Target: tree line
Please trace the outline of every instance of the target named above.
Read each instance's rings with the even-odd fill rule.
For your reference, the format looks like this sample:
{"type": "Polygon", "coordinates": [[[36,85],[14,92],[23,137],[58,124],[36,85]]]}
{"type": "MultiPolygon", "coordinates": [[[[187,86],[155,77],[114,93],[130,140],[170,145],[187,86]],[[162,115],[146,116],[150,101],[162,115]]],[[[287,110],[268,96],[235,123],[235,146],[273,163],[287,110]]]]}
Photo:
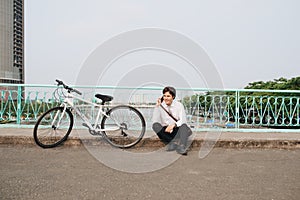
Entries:
{"type": "Polygon", "coordinates": [[[300,88],[300,77],[296,77],[289,79],[281,77],[282,78],[271,80],[273,81],[262,82],[264,81],[258,81],[249,83],[245,88],[246,89],[260,89],[279,90],[299,90],[300,88]]]}
{"type": "MultiPolygon", "coordinates": [[[[265,81],[257,81],[249,83],[244,89],[249,89],[272,90],[300,90],[300,76],[298,77],[294,77],[290,79],[285,78],[283,77],[269,81],[263,82],[265,81]]],[[[278,93],[268,92],[263,93],[259,92],[259,95],[262,96],[278,96],[278,93]]],[[[286,92],[288,93],[282,93],[279,95],[290,96],[294,96],[299,97],[300,95],[300,93],[286,92]]],[[[249,95],[255,95],[258,93],[256,92],[245,92],[249,95]]]]}
{"type": "MultiPolygon", "coordinates": [[[[280,106],[283,100],[287,105],[291,103],[295,104],[300,96],[300,93],[291,92],[291,90],[300,90],[300,76],[289,79],[283,77],[269,81],[257,81],[249,83],[244,89],[248,90],[239,92],[240,97],[239,100],[243,108],[246,107],[247,103],[249,108],[254,102],[258,108],[265,105],[267,102],[271,103],[273,107],[275,106],[280,106]],[[287,92],[276,92],[271,90],[287,90],[287,92]],[[278,98],[275,103],[275,97],[279,97],[278,98]],[[293,97],[290,101],[289,97],[293,97]]],[[[191,96],[187,96],[183,98],[182,103],[184,104],[188,111],[192,113],[192,110],[197,106],[208,109],[212,103],[220,105],[225,102],[231,105],[231,107],[235,107],[236,95],[235,91],[228,91],[224,92],[220,91],[209,91],[204,94],[195,94],[191,96]]]]}

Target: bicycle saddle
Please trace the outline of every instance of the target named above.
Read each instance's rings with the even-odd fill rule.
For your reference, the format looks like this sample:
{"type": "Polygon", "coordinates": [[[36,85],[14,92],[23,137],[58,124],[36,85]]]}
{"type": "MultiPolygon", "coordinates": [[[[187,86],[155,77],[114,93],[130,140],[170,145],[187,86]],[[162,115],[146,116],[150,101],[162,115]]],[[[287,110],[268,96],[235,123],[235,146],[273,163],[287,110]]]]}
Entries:
{"type": "Polygon", "coordinates": [[[102,100],[102,104],[104,104],[106,102],[112,101],[113,99],[113,97],[108,95],[96,94],[95,97],[101,99],[102,100]]]}

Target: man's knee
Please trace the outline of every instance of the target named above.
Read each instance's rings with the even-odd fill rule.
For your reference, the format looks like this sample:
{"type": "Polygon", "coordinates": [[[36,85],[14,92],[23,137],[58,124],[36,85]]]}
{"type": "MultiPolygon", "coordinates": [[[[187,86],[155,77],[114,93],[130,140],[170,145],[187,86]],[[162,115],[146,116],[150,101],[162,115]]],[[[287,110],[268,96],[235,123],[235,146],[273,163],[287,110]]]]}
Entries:
{"type": "Polygon", "coordinates": [[[185,124],[185,123],[180,126],[181,127],[185,129],[190,128],[186,125],[188,124],[185,124]]]}
{"type": "Polygon", "coordinates": [[[183,124],[178,128],[182,131],[185,131],[189,129],[190,128],[186,125],[188,124],[183,123],[185,124],[183,124]]]}
{"type": "Polygon", "coordinates": [[[180,128],[180,132],[186,133],[189,137],[192,133],[191,129],[189,128],[187,124],[186,125],[185,123],[181,125],[180,128]]]}
{"type": "Polygon", "coordinates": [[[161,131],[163,127],[160,123],[156,122],[152,125],[153,132],[154,131],[156,133],[160,132],[161,131]]]}

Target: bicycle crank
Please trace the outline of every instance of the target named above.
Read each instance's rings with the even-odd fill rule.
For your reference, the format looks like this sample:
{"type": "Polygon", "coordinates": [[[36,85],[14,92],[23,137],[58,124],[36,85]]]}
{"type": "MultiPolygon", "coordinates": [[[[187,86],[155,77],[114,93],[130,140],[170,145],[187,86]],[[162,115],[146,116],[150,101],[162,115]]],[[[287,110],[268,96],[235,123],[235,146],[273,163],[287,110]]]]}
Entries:
{"type": "Polygon", "coordinates": [[[122,136],[127,137],[125,136],[129,136],[124,132],[124,130],[128,130],[127,125],[126,123],[122,123],[120,129],[121,127],[121,132],[122,136]]]}

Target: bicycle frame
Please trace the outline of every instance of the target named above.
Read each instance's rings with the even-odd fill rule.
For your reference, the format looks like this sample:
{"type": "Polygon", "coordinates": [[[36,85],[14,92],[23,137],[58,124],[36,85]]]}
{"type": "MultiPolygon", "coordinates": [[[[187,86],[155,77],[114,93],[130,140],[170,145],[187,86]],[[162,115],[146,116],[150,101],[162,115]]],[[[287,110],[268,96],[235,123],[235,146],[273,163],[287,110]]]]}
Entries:
{"type": "Polygon", "coordinates": [[[86,100],[77,96],[68,93],[66,97],[61,105],[64,109],[63,111],[64,113],[67,108],[71,108],[76,114],[78,114],[81,119],[82,119],[89,129],[91,131],[101,132],[106,131],[113,131],[120,130],[121,126],[120,124],[108,115],[103,111],[103,105],[94,103],[86,100]],[[92,124],[84,114],[75,106],[74,107],[73,99],[75,99],[93,106],[99,108],[96,118],[94,122],[94,127],[92,124]],[[109,128],[111,129],[105,128],[106,129],[97,128],[98,123],[100,119],[100,116],[104,116],[103,115],[109,118],[110,118],[116,123],[116,127],[114,128],[109,128]]]}
{"type": "Polygon", "coordinates": [[[33,136],[37,145],[43,148],[52,148],[64,143],[67,139],[72,130],[75,120],[74,115],[78,115],[79,123],[83,123],[82,126],[88,128],[89,133],[94,136],[100,136],[112,146],[120,148],[128,148],[133,146],[140,142],[144,135],[146,126],[145,120],[141,113],[135,108],[128,105],[119,105],[111,107],[104,105],[104,104],[113,100],[112,96],[100,94],[96,94],[95,97],[102,101],[102,103],[98,103],[94,101],[84,99],[81,92],[65,84],[60,80],[56,80],[58,87],[53,94],[56,99],[59,99],[60,106],[52,107],[41,115],[35,125],[33,131],[33,136]],[[89,110],[82,110],[81,107],[87,107],[89,110]],[[73,96],[72,92],[76,93],[73,96]],[[91,117],[88,113],[91,112],[91,117]],[[65,89],[68,93],[64,92],[65,89]]]}

